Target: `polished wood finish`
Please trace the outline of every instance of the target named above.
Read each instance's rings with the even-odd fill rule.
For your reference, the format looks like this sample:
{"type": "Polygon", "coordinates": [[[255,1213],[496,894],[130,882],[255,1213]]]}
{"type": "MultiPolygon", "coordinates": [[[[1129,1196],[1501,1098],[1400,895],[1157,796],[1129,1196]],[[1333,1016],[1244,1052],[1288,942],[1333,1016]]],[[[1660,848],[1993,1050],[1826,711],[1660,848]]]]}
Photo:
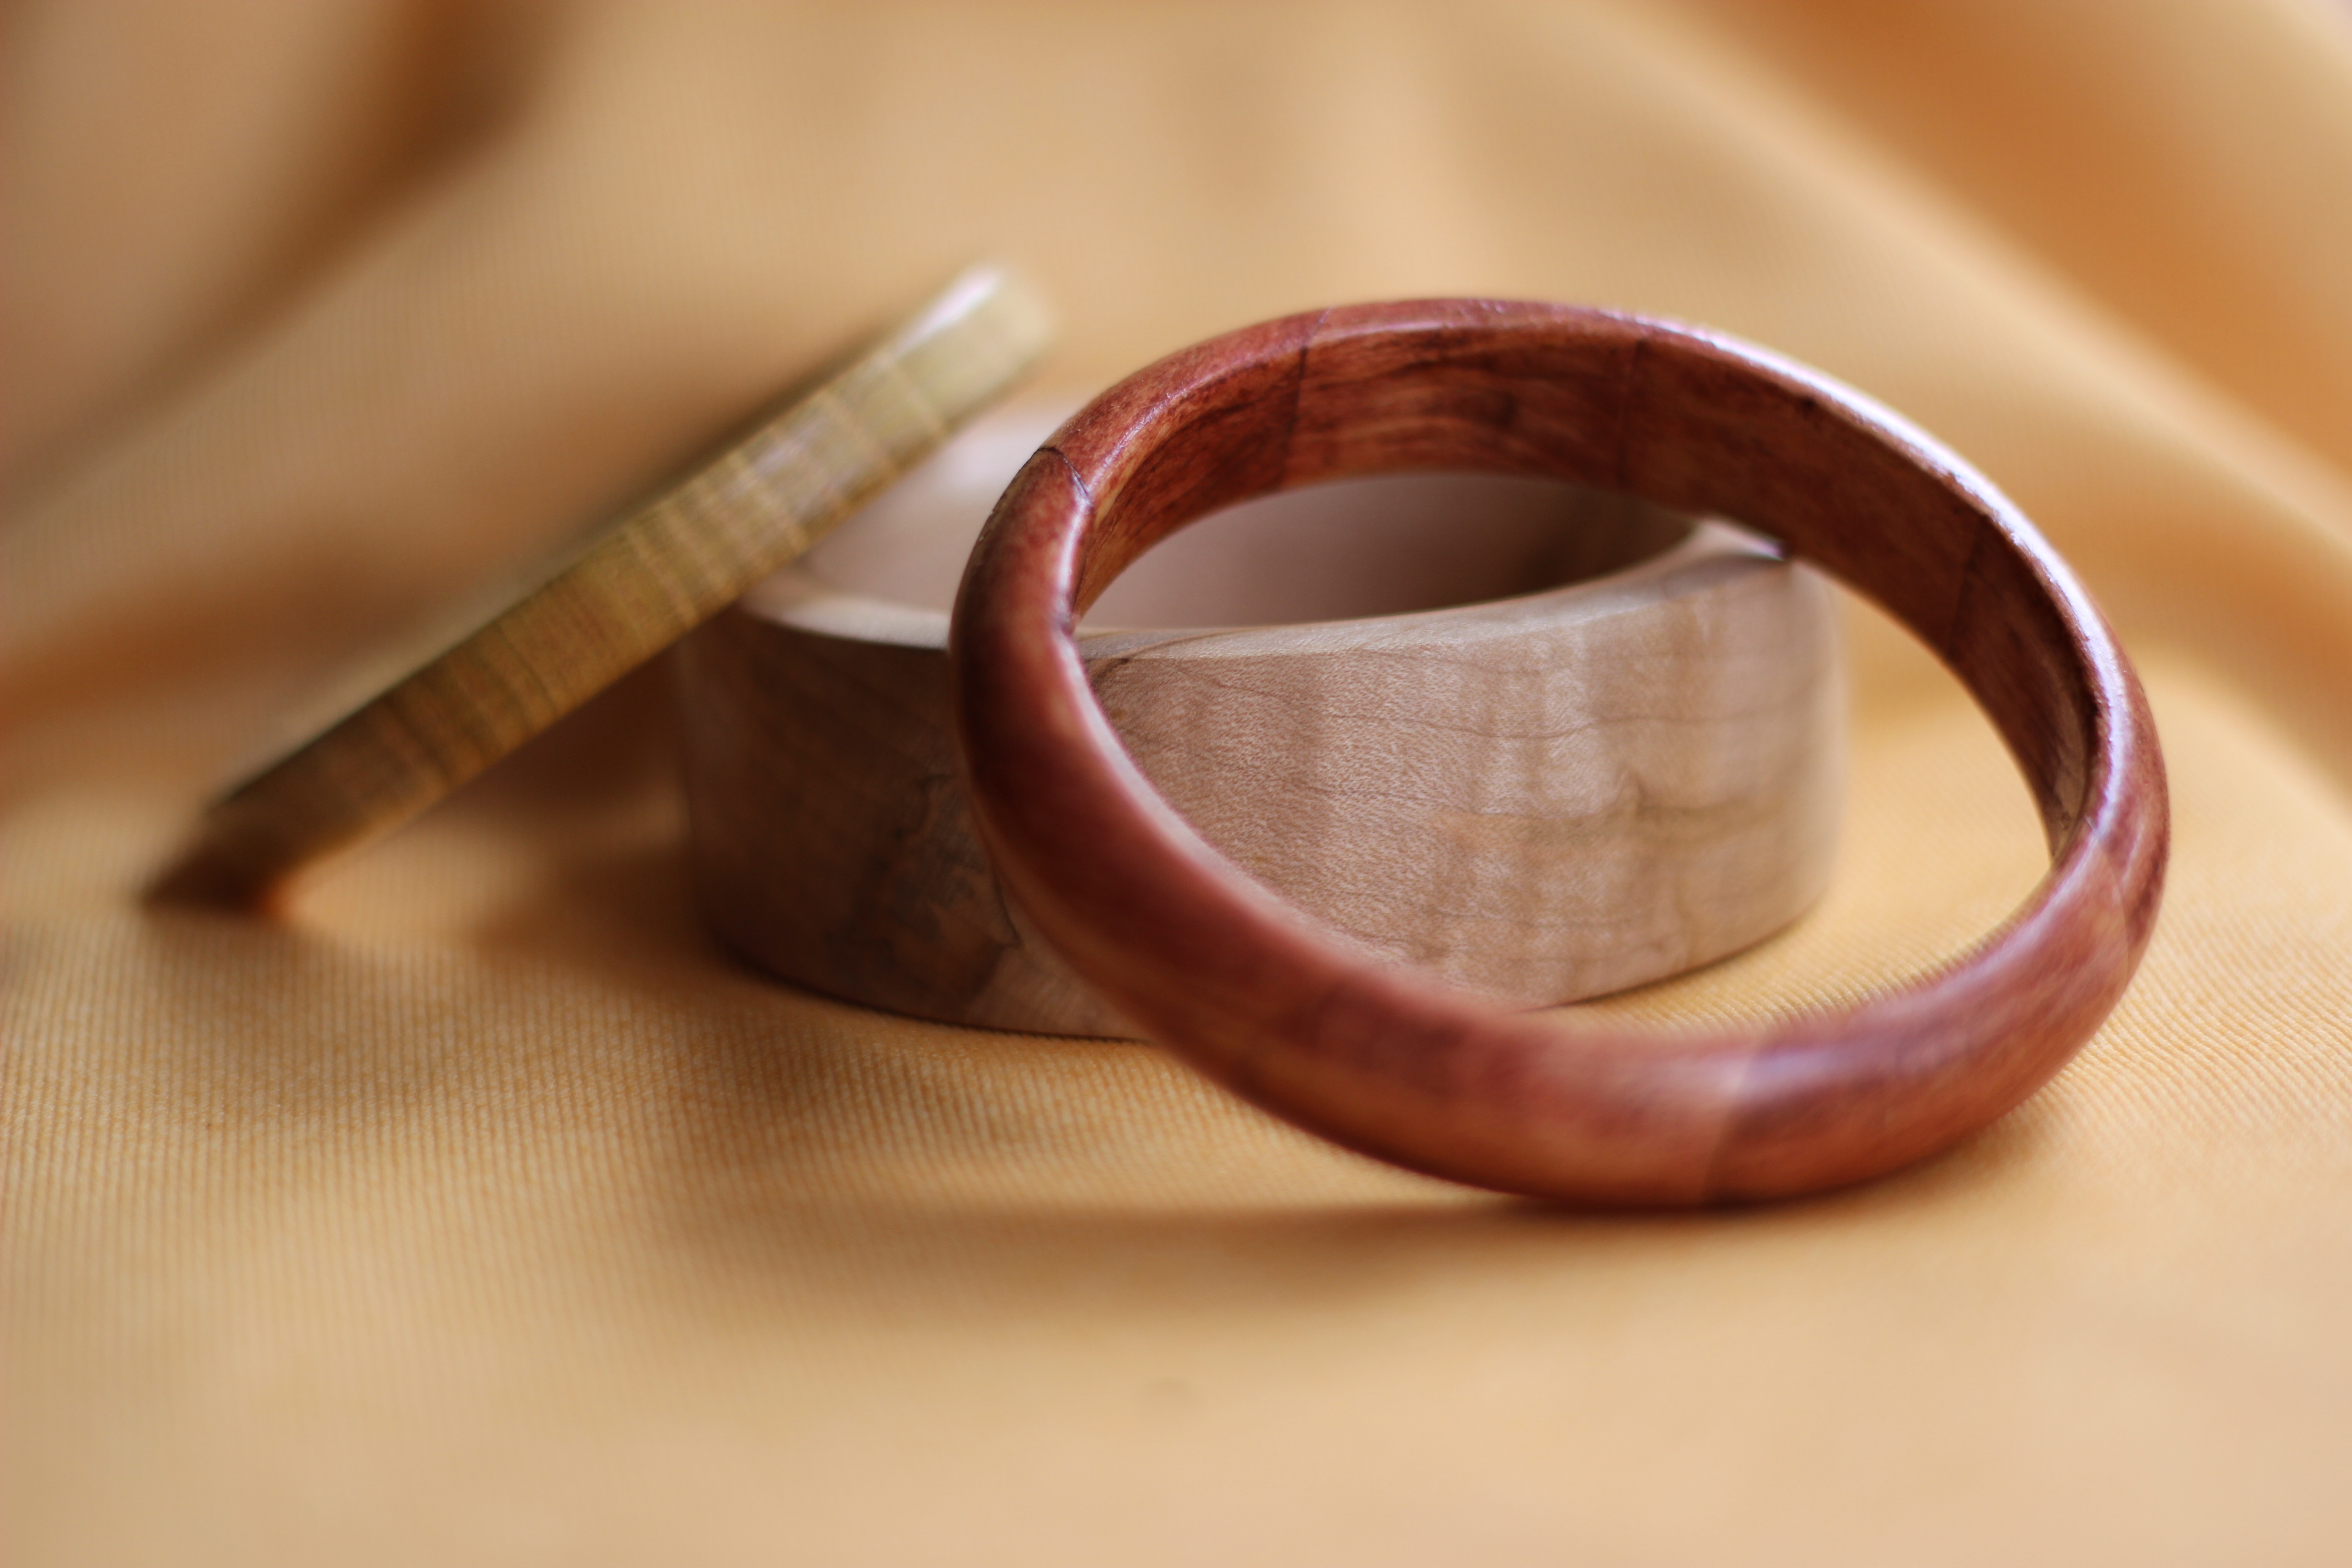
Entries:
{"type": "MultiPolygon", "coordinates": [[[[1833,605],[1825,584],[1756,539],[1613,494],[1525,478],[1427,474],[1337,483],[1248,502],[1154,552],[1100,604],[1078,644],[1095,693],[1143,774],[1211,843],[1272,889],[1393,963],[1419,963],[1454,982],[1528,1005],[1580,999],[1674,974],[1748,946],[1796,919],[1827,884],[1840,816],[1843,707],[1833,605]],[[1244,625],[1319,614],[1355,616],[1311,624],[1244,625]]],[[[1059,420],[994,414],[831,541],[686,640],[677,663],[695,883],[707,920],[740,952],[769,973],[845,999],[950,1023],[1086,1037],[1137,1032],[1034,935],[1003,895],[976,837],[954,758],[946,648],[953,575],[926,568],[961,563],[1003,482],[1059,420]]]]}
{"type": "Polygon", "coordinates": [[[1006,884],[1070,964],[1162,1043],[1267,1109],[1363,1152],[1466,1183],[1568,1201],[1658,1205],[1782,1196],[1856,1182],[1926,1157],[1990,1123],[2032,1094],[2089,1037],[2128,984],[2156,920],[2169,837],[2164,771],[2145,696],[2111,633],[2068,567],[1992,485],[1901,419],[1813,372],[1714,335],[1622,315],[1544,304],[1446,300],[1354,307],[1265,323],[1172,356],[1111,389],[1067,425],[1009,488],[975,552],[960,597],[952,643],[958,724],[983,837],[1006,884]],[[1775,536],[1885,606],[1925,640],[1976,695],[2021,765],[2049,834],[2052,868],[2015,913],[1968,953],[1892,993],[1769,1024],[1662,1035],[1516,1011],[1373,962],[1344,936],[1292,908],[1217,853],[1150,787],[1096,702],[1072,633],[1077,616],[1139,552],[1202,512],[1254,494],[1349,474],[1434,467],[1548,474],[1733,518],[1775,536]]]}
{"type": "Polygon", "coordinates": [[[997,267],[974,267],[718,457],[493,605],[496,615],[468,621],[384,673],[400,679],[212,805],[189,844],[148,889],[155,900],[255,909],[268,904],[297,868],[406,821],[658,652],[810,546],[868,497],[937,446],[959,423],[995,401],[1034,363],[1051,335],[1047,311],[1024,283],[997,267]]]}

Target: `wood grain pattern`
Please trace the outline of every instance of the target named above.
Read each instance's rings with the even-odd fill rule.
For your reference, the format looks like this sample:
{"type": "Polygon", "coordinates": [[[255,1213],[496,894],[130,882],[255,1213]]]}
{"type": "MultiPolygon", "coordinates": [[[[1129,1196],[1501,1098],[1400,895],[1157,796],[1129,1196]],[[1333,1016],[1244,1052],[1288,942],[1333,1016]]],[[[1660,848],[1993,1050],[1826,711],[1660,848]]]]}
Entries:
{"type": "Polygon", "coordinates": [[[1465,1183],[1570,1201],[1664,1205],[1783,1196],[1869,1178],[1944,1149],[2025,1100],[2087,1039],[2126,987],[2156,921],[2169,838],[2165,775],[2145,696],[2110,631],[2069,569],[1994,487],[1929,438],[1848,388],[1750,347],[1667,323],[1556,305],[1444,300],[1348,308],[1268,322],[1173,355],[1107,393],[1065,427],[1009,488],[973,555],[951,639],[958,725],[983,838],[1013,896],[1073,966],[1159,1040],[1257,1103],[1359,1150],[1465,1183]],[[1886,607],[1925,640],[1974,692],[2019,762],[2047,827],[2053,863],[2024,904],[1969,952],[1893,993],[1775,1024],[1666,1035],[1523,1013],[1377,964],[1226,862],[1151,790],[1094,700],[1071,626],[1102,588],[1153,541],[1213,508],[1249,495],[1348,474],[1433,467],[1547,474],[1732,517],[1774,536],[1886,607]]]}
{"type": "Polygon", "coordinates": [[[692,476],[602,533],[528,594],[210,806],[187,848],[150,886],[155,900],[244,907],[266,905],[296,868],[406,821],[663,648],[806,549],[866,498],[938,445],[957,424],[997,399],[1041,354],[1050,332],[1046,310],[1025,285],[999,268],[976,267],[692,476]]]}
{"type": "MultiPolygon", "coordinates": [[[[1750,945],[1794,920],[1827,883],[1841,807],[1843,700],[1832,606],[1824,583],[1749,537],[1605,492],[1524,479],[1433,474],[1338,483],[1249,502],[1153,553],[1099,605],[1095,618],[1176,626],[1175,631],[1087,630],[1079,646],[1094,690],[1145,776],[1223,854],[1384,963],[1421,964],[1457,984],[1528,1005],[1579,999],[1673,974],[1750,945]],[[1246,626],[1252,616],[1346,613],[1370,605],[1410,610],[1308,625],[1246,626]],[[1512,596],[1423,610],[1459,594],[1512,596]]],[[[707,918],[737,951],[771,973],[845,999],[942,1021],[1039,1033],[1120,1036],[1137,1032],[1025,927],[989,870],[956,768],[949,706],[947,578],[935,609],[860,593],[920,594],[927,563],[961,563],[1003,483],[1059,420],[1035,419],[1012,442],[992,417],[829,543],[687,639],[678,667],[696,885],[707,918]],[[984,475],[971,455],[1002,448],[1002,468],[984,475]]]]}

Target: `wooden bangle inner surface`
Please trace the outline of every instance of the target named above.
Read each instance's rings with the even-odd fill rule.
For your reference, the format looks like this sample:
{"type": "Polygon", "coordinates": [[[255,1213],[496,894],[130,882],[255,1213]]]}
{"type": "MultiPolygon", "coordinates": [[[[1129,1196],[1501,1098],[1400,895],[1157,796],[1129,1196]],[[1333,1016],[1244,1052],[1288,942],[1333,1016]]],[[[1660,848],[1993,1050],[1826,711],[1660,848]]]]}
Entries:
{"type": "Polygon", "coordinates": [[[1674,1203],[1784,1194],[1858,1180],[1937,1152],[2007,1111],[2047,1079],[2088,1037],[2127,984],[2154,922],[2168,835],[2162,767],[2144,697],[2111,634],[2070,571],[2011,504],[1956,458],[1859,395],[1772,356],[1687,329],[1570,307],[1438,300],[1353,308],[1266,323],[1174,355],[1102,395],[1031,461],[1003,497],[967,574],[954,630],[959,723],[982,826],[1001,876],[1072,965],[1160,1040],[1259,1103],[1350,1145],[1420,1169],[1502,1189],[1587,1201],[1674,1203]],[[2053,869],[2010,921],[1968,953],[1895,993],[1781,1023],[1664,1037],[1509,1012],[1415,976],[1380,970],[1210,850],[1135,772],[1092,699],[1071,637],[1076,619],[1134,557],[1177,526],[1244,497],[1355,473],[1462,468],[1563,478],[1741,521],[1777,537],[1876,601],[1924,638],[1979,699],[2022,766],[2053,847],[2053,869]]]}
{"type": "MultiPolygon", "coordinates": [[[[1541,477],[1462,472],[1370,476],[1247,500],[1189,526],[1118,579],[1090,609],[1084,632],[1272,627],[1399,616],[1512,598],[1598,579],[1658,558],[1691,536],[1694,520],[1665,509],[1541,477]]],[[[1068,402],[1043,406],[1015,405],[986,417],[752,596],[775,614],[824,592],[898,610],[936,612],[939,643],[976,536],[1003,484],[1078,406],[1068,402]]]]}

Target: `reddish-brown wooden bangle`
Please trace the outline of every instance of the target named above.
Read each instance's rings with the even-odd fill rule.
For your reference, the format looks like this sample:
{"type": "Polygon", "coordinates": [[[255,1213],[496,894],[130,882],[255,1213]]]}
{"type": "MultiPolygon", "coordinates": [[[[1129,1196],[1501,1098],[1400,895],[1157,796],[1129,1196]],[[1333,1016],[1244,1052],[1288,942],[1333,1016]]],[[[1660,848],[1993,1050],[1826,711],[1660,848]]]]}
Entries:
{"type": "Polygon", "coordinates": [[[981,826],[1001,876],[1063,956],[1155,1038],[1259,1105],[1357,1150],[1465,1183],[1561,1200],[1664,1205],[1797,1194],[1874,1176],[1940,1151],[2021,1103],[2086,1041],[2127,985],[2154,925],[2168,847],[2167,789],[2153,723],[2136,677],[2084,588],[2023,516],[1969,467],[1897,417],[1813,372],[1712,334],[1617,314],[1545,304],[1444,300],[1353,307],[1272,321],[1176,353],[1114,387],[1066,424],[1007,489],[970,563],[952,634],[958,721],[981,826]],[[1367,472],[1432,468],[1541,474],[1627,490],[1675,508],[1726,515],[1770,533],[1885,606],[1923,638],[1973,691],[2022,766],[2053,846],[2050,872],[2010,919],[1966,955],[1889,994],[1777,1024],[1664,1035],[1513,1010],[1374,962],[1226,862],[1152,792],[1094,700],[1071,634],[1078,614],[1158,538],[1215,508],[1276,489],[1367,472]]]}

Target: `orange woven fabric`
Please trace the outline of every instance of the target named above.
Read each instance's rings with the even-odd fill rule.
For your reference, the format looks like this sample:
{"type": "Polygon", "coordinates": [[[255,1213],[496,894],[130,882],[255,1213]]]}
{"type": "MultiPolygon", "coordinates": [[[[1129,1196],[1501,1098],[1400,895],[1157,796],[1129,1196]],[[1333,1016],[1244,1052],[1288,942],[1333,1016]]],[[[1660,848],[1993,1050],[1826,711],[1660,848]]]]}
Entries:
{"type": "MultiPolygon", "coordinates": [[[[8,13],[0,570],[5,1355],[0,1538],[12,1563],[2322,1563],[2352,1543],[2352,15],[2317,0],[1602,3],[429,6],[33,2],[8,13]],[[1055,384],[1081,391],[1208,332],[1339,299],[1475,292],[1604,302],[1716,325],[1824,367],[1926,425],[2007,488],[2085,574],[2147,674],[2172,767],[2177,850],[2163,923],[2136,990],[2077,1063],[2021,1112],[1946,1160],[1863,1191],[1783,1207],[1665,1219],[1552,1212],[1395,1173],[1270,1122],[1145,1047],[963,1033],[852,1009],[757,979],[714,949],[689,908],[658,675],[632,682],[416,825],[307,883],[286,924],[140,913],[129,896],[209,789],[343,659],[620,499],[845,339],[979,253],[1021,264],[1066,307],[1055,384]]],[[[1857,611],[1852,816],[1835,890],[1783,940],[1611,1007],[1665,1017],[1800,1005],[1911,973],[1989,927],[2037,875],[2040,840],[2014,772],[1956,686],[1885,623],[1857,611]]]]}

